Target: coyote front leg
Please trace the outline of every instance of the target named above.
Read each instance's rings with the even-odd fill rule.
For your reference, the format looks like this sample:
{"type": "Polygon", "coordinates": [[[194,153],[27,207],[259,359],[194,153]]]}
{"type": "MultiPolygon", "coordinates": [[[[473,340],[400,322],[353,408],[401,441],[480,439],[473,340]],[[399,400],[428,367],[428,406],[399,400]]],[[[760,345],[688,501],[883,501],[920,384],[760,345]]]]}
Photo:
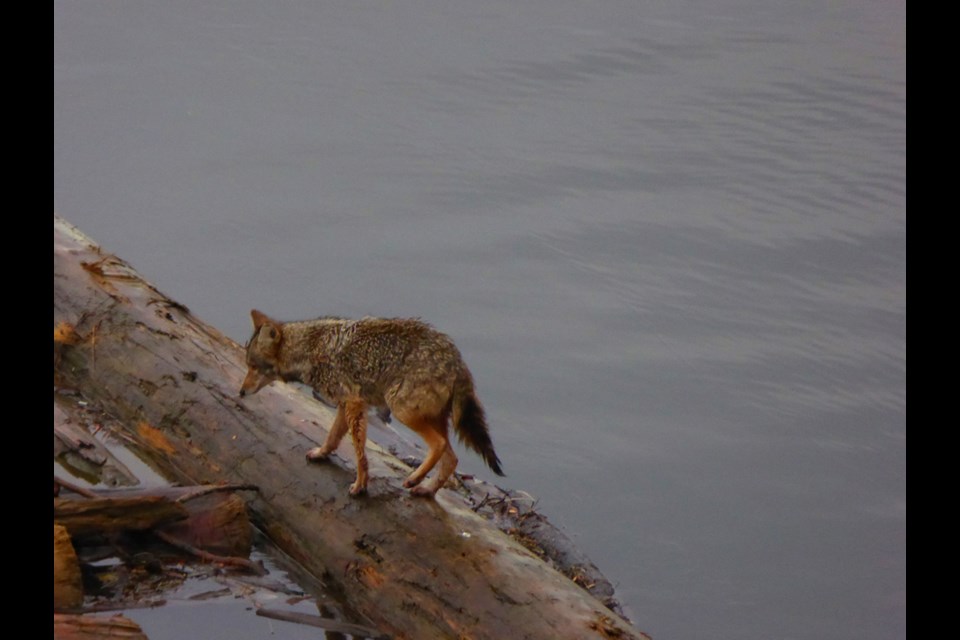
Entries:
{"type": "Polygon", "coordinates": [[[366,492],[368,476],[368,462],[365,454],[366,432],[367,427],[366,418],[366,404],[361,400],[356,399],[338,403],[337,412],[327,437],[323,445],[309,450],[306,454],[308,460],[314,461],[327,459],[331,453],[337,449],[343,437],[349,428],[355,452],[357,467],[357,476],[349,491],[351,495],[356,496],[366,492]]]}
{"type": "Polygon", "coordinates": [[[336,415],[324,444],[320,447],[315,447],[309,450],[306,454],[307,460],[322,460],[327,458],[329,454],[336,450],[346,432],[348,427],[344,413],[344,407],[343,403],[338,403],[336,415]]]}
{"type": "Polygon", "coordinates": [[[351,486],[349,490],[350,495],[356,496],[366,492],[368,476],[368,463],[365,453],[367,422],[366,418],[367,404],[361,399],[351,399],[344,403],[345,418],[351,434],[356,457],[357,475],[356,480],[351,486]]]}

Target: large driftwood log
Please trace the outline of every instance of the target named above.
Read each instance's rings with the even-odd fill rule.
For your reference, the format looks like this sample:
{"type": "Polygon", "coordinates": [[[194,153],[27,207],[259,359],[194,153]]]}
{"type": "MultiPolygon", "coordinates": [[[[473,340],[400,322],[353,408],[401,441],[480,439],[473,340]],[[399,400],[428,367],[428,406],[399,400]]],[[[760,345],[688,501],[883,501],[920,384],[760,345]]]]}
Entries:
{"type": "Polygon", "coordinates": [[[256,484],[261,490],[248,503],[255,519],[276,544],[330,588],[340,592],[361,619],[398,638],[640,638],[644,635],[472,510],[455,492],[443,490],[434,501],[410,497],[400,484],[410,469],[373,443],[367,443],[371,478],[370,495],[359,500],[347,496],[354,458],[346,442],[328,464],[307,464],[304,453],[324,440],[333,413],[290,385],[276,384],[243,401],[236,394],[245,372],[240,346],[192,316],[187,309],[156,290],[123,261],[103,252],[76,228],[54,216],[54,274],[55,378],[82,391],[120,419],[143,452],[172,478],[190,484],[227,482],[256,484]]]}

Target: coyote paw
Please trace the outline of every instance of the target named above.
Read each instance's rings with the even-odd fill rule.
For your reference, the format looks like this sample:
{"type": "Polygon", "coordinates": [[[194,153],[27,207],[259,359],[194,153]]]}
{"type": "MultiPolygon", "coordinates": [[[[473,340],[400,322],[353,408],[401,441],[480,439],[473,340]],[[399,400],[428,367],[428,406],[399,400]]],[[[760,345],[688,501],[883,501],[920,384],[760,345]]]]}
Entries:
{"type": "Polygon", "coordinates": [[[357,497],[366,494],[367,490],[366,486],[355,482],[350,486],[349,493],[352,497],[357,497]]]}
{"type": "Polygon", "coordinates": [[[423,478],[418,478],[413,475],[410,475],[404,480],[403,485],[406,488],[410,488],[415,487],[420,484],[423,478]]]}
{"type": "Polygon", "coordinates": [[[433,498],[437,490],[436,488],[430,486],[422,485],[420,486],[416,486],[411,489],[411,495],[418,497],[433,498]]]}
{"type": "Polygon", "coordinates": [[[328,458],[330,452],[325,450],[321,447],[316,447],[307,451],[306,455],[306,459],[312,461],[324,460],[328,458]]]}

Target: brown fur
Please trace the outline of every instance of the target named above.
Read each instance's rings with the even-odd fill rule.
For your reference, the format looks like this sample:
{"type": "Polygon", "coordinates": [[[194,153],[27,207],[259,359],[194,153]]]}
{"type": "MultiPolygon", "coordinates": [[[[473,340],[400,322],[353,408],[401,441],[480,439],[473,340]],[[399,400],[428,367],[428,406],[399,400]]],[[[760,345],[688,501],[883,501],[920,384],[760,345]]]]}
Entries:
{"type": "Polygon", "coordinates": [[[324,444],[307,452],[308,460],[324,459],[336,449],[346,432],[350,431],[357,462],[357,477],[350,489],[351,496],[366,492],[368,477],[365,452],[367,407],[387,408],[395,417],[421,436],[429,448],[425,460],[403,483],[416,495],[433,496],[454,472],[458,461],[448,439],[448,422],[451,417],[460,440],[478,453],[496,474],[503,475],[488,432],[483,409],[476,396],[472,377],[451,338],[416,319],[365,318],[357,320],[329,317],[306,321],[280,323],[255,310],[251,312],[255,332],[247,345],[248,372],[239,395],[254,394],[273,380],[296,381],[310,385],[316,393],[337,406],[337,414],[324,444]],[[439,471],[428,484],[422,481],[439,462],[439,471]]]}

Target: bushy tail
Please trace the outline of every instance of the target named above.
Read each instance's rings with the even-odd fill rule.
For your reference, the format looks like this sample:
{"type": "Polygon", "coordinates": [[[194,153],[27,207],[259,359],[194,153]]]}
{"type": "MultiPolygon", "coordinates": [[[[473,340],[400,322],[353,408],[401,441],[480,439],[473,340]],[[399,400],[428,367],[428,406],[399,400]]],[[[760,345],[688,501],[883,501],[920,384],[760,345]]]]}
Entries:
{"type": "Polygon", "coordinates": [[[452,415],[452,421],[460,441],[478,453],[488,466],[492,470],[498,475],[504,476],[499,459],[494,450],[486,422],[484,410],[476,395],[472,378],[467,370],[463,370],[454,384],[452,415]]]}

